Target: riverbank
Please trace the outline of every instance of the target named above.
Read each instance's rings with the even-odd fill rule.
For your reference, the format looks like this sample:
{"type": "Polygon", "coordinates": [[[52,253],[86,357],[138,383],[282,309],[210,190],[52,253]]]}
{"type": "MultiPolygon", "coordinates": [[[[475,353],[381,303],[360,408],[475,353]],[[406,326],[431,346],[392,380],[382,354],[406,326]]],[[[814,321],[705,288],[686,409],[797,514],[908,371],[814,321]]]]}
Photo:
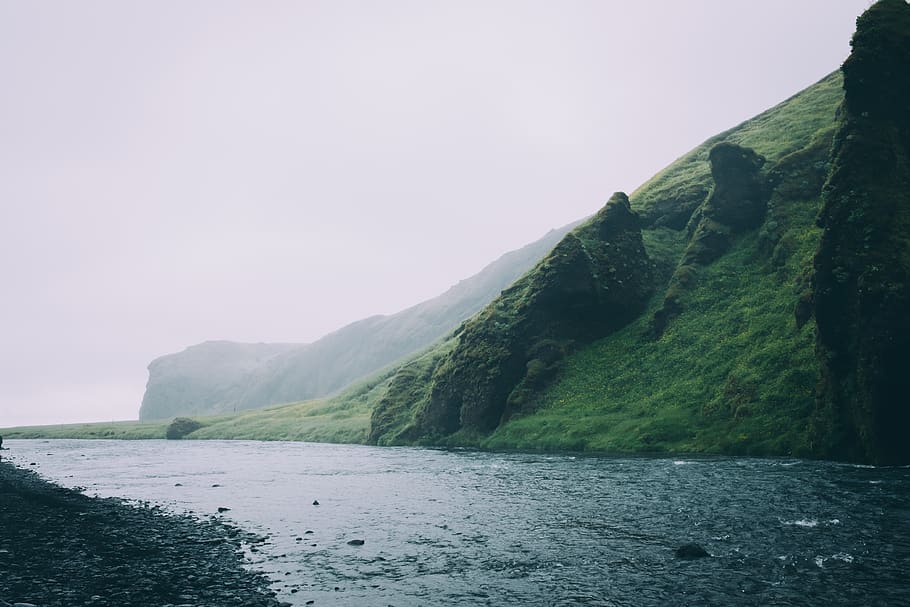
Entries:
{"type": "Polygon", "coordinates": [[[257,538],[216,520],[200,520],[187,516],[169,514],[154,506],[133,506],[112,498],[93,498],[42,480],[37,474],[0,461],[0,603],[26,602],[42,607],[88,605],[95,607],[204,606],[278,607],[282,605],[268,589],[268,578],[243,568],[242,542],[256,542],[257,538]]]}

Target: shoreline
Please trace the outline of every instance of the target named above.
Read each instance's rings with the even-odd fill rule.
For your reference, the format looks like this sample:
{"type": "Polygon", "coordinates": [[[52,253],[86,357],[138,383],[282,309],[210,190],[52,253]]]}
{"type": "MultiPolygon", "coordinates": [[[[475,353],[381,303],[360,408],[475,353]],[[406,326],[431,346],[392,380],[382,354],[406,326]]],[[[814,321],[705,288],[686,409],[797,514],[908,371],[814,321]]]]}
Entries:
{"type": "Polygon", "coordinates": [[[266,576],[246,568],[241,546],[261,539],[221,521],[168,513],[155,506],[129,504],[117,498],[94,498],[44,480],[33,471],[20,468],[4,458],[0,463],[0,606],[19,602],[44,607],[87,605],[95,607],[155,606],[208,607],[282,607],[289,604],[278,602],[266,576]]]}

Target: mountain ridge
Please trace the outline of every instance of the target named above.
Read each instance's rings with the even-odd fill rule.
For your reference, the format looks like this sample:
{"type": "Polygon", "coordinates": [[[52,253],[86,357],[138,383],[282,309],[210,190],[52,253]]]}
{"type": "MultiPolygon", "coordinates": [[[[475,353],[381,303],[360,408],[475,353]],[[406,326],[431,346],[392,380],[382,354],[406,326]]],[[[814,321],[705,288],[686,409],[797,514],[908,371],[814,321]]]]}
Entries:
{"type": "Polygon", "coordinates": [[[480,308],[527,270],[579,222],[575,222],[549,231],[537,241],[504,254],[471,277],[461,280],[440,295],[390,315],[375,315],[353,322],[309,344],[249,344],[219,340],[203,342],[177,353],[157,358],[149,364],[149,379],[140,409],[140,420],[165,419],[180,415],[206,415],[235,412],[326,396],[432,343],[480,308]]]}

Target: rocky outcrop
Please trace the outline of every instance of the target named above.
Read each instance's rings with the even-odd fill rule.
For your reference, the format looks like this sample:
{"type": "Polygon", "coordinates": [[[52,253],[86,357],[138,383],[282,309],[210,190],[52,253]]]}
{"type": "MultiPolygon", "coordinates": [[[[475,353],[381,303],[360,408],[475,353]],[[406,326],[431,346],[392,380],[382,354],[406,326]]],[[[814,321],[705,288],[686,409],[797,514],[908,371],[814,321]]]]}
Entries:
{"type": "Polygon", "coordinates": [[[655,313],[652,324],[652,330],[656,337],[661,335],[672,318],[682,311],[681,295],[691,286],[698,268],[716,260],[728,249],[735,235],[758,227],[764,218],[771,189],[768,180],[761,170],[765,162],[764,158],[752,150],[729,142],[721,142],[712,147],[708,155],[714,187],[704,204],[693,213],[688,224],[689,242],[682,259],[671,279],[661,308],[655,313]]]}
{"type": "Polygon", "coordinates": [[[845,99],[841,112],[841,124],[834,143],[832,168],[825,190],[825,203],[818,222],[825,229],[814,262],[812,306],[818,329],[817,351],[823,366],[814,431],[818,450],[827,456],[881,463],[910,462],[910,445],[905,436],[910,424],[910,248],[910,40],[910,6],[903,0],[884,0],[874,5],[858,20],[852,53],[843,66],[845,99]]]}
{"type": "Polygon", "coordinates": [[[713,192],[704,205],[702,212],[702,217],[728,226],[733,232],[741,232],[757,227],[764,218],[769,191],[765,180],[760,172],[765,163],[765,159],[753,150],[728,142],[716,144],[709,152],[709,160],[715,185],[713,192]]]}
{"type": "Polygon", "coordinates": [[[310,344],[247,344],[223,341],[207,342],[155,360],[149,366],[149,379],[140,411],[140,420],[165,419],[179,415],[201,415],[239,411],[325,396],[408,355],[424,348],[454,329],[458,324],[478,311],[535,264],[576,224],[551,231],[538,241],[504,255],[474,276],[460,282],[440,296],[389,316],[375,316],[353,323],[310,344]]]}
{"type": "MultiPolygon", "coordinates": [[[[435,365],[425,406],[416,414],[415,426],[408,429],[409,436],[435,436],[451,434],[460,430],[471,432],[489,432],[515,413],[533,408],[531,397],[553,374],[567,351],[615,331],[640,314],[652,289],[652,266],[644,250],[637,214],[632,211],[626,194],[618,193],[590,221],[565,237],[535,269],[504,292],[477,316],[458,328],[454,348],[435,365]]],[[[382,404],[373,417],[385,415],[382,404]]]]}
{"type": "Polygon", "coordinates": [[[693,560],[703,558],[708,558],[711,556],[701,545],[694,543],[686,543],[675,549],[674,553],[677,558],[685,560],[693,560]]]}
{"type": "Polygon", "coordinates": [[[196,420],[184,417],[176,417],[169,425],[166,430],[165,438],[171,440],[178,440],[183,438],[189,434],[201,428],[202,424],[196,420]]]}

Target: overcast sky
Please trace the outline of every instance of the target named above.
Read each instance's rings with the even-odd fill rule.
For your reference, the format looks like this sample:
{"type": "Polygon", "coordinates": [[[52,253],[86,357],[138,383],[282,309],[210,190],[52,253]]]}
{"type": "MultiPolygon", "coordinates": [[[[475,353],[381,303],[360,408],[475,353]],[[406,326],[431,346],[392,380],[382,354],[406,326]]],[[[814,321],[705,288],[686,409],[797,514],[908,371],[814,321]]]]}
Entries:
{"type": "Polygon", "coordinates": [[[856,17],[871,3],[867,0],[513,1],[68,1],[0,0],[0,426],[137,418],[150,360],[205,340],[309,341],[366,315],[394,312],[440,293],[501,255],[598,209],[616,189],[630,192],[658,170],[705,139],[777,103],[836,69],[847,55],[856,17]]]}

